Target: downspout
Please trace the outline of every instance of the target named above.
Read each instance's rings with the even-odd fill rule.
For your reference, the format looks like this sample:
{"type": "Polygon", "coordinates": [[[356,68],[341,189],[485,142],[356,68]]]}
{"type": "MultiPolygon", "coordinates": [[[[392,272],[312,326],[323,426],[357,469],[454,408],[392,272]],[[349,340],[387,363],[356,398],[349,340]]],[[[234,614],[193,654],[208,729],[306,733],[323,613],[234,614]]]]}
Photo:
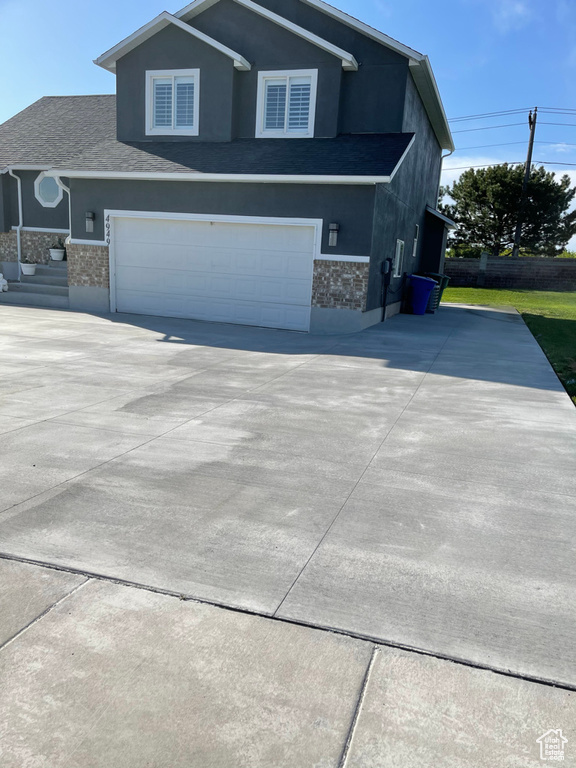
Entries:
{"type": "Polygon", "coordinates": [[[71,228],[72,224],[71,207],[71,195],[70,188],[65,185],[62,181],[60,177],[56,176],[52,178],[54,178],[57,184],[68,196],[69,228],[69,234],[65,241],[65,245],[69,245],[71,240],[71,228]]]}
{"type": "Polygon", "coordinates": [[[438,204],[440,192],[441,182],[441,178],[443,170],[443,166],[444,160],[451,156],[454,152],[456,150],[451,150],[448,154],[444,155],[441,156],[441,164],[439,181],[438,186],[438,190],[436,198],[436,203],[435,207],[438,208],[438,204]]]}
{"type": "Polygon", "coordinates": [[[17,246],[18,282],[21,282],[21,260],[22,256],[21,233],[23,225],[23,214],[22,191],[22,184],[21,177],[14,173],[13,168],[9,166],[8,171],[10,176],[16,179],[18,192],[18,200],[19,222],[16,228],[17,238],[17,246]]]}

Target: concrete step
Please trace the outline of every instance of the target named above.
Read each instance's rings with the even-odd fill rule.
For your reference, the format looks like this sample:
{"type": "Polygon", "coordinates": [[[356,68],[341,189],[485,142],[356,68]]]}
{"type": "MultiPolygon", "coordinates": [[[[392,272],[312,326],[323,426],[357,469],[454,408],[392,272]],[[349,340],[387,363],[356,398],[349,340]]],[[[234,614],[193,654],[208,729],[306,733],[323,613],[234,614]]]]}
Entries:
{"type": "Polygon", "coordinates": [[[54,274],[54,270],[47,274],[38,274],[38,269],[36,275],[32,276],[28,276],[22,275],[21,280],[22,284],[59,286],[67,288],[68,286],[67,274],[63,273],[54,274]]]}
{"type": "Polygon", "coordinates": [[[53,285],[42,283],[31,284],[23,282],[19,283],[15,282],[9,282],[9,289],[8,293],[12,292],[19,293],[39,294],[48,295],[68,296],[68,286],[53,285]]]}
{"type": "Polygon", "coordinates": [[[41,275],[54,276],[67,276],[68,273],[67,262],[51,262],[47,265],[37,265],[36,272],[37,276],[41,275]]]}
{"type": "Polygon", "coordinates": [[[0,305],[15,305],[59,309],[69,309],[69,300],[67,296],[54,295],[35,293],[24,293],[10,290],[7,292],[0,292],[0,305]]]}

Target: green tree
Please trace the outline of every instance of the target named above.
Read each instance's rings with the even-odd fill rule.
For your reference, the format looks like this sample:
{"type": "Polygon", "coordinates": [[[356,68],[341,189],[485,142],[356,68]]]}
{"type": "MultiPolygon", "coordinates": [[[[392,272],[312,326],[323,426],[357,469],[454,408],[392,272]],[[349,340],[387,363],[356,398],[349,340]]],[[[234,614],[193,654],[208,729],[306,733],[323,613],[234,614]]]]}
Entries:
{"type": "MultiPolygon", "coordinates": [[[[489,252],[492,256],[507,255],[512,251],[516,224],[520,208],[524,166],[503,165],[482,169],[469,169],[450,187],[441,187],[440,209],[458,224],[450,244],[456,254],[471,248],[478,248],[489,252]]],[[[571,188],[569,176],[565,175],[558,180],[553,172],[548,172],[542,167],[533,166],[531,173],[523,216],[522,241],[521,247],[523,252],[543,256],[554,256],[563,252],[572,236],[576,234],[576,211],[568,212],[576,193],[576,188],[571,188]]]]}

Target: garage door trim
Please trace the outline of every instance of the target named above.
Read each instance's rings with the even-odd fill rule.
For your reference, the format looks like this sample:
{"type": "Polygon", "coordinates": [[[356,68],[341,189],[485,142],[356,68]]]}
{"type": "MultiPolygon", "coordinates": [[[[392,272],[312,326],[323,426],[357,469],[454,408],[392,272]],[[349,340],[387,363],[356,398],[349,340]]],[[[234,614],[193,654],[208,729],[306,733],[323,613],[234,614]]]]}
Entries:
{"type": "Polygon", "coordinates": [[[110,291],[110,312],[117,313],[116,263],[114,223],[116,218],[146,219],[224,223],[251,224],[303,227],[314,228],[314,234],[313,252],[311,256],[311,269],[313,272],[313,262],[321,257],[323,219],[267,217],[197,214],[149,211],[111,210],[104,210],[106,234],[106,241],[109,247],[110,291]]]}

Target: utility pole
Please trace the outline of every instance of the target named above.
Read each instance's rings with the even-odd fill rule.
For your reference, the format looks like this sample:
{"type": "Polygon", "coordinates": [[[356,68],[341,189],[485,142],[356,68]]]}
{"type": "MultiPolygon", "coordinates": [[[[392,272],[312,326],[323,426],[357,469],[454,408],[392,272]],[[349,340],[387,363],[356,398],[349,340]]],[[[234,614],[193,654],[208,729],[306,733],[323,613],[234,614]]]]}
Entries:
{"type": "Polygon", "coordinates": [[[534,112],[530,112],[529,119],[529,125],[531,130],[524,179],[522,188],[521,199],[515,235],[512,255],[513,259],[519,257],[520,248],[525,209],[527,200],[527,191],[530,178],[537,120],[538,108],[535,107],[534,112]]]}

